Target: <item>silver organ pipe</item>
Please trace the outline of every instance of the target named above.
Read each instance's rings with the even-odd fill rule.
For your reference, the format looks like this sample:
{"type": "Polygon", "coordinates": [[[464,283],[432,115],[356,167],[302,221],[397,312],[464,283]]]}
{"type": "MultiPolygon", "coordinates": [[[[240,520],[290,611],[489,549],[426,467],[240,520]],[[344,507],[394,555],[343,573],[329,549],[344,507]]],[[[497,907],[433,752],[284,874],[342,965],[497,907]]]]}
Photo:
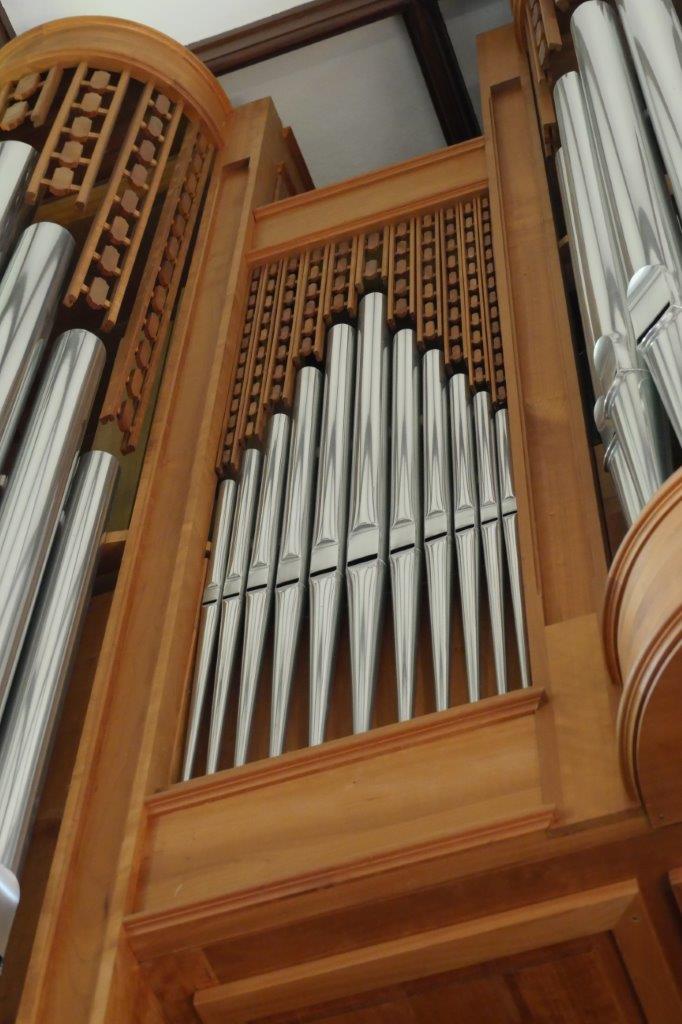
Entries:
{"type": "Polygon", "coordinates": [[[480,593],[480,527],[472,411],[468,380],[465,374],[457,373],[452,376],[448,385],[450,414],[455,546],[459,581],[468,693],[469,701],[474,702],[480,699],[480,619],[479,615],[480,593]]]}
{"type": "Polygon", "coordinates": [[[29,226],[22,234],[0,283],[0,469],[5,467],[7,457],[18,423],[50,334],[74,248],[73,238],[65,228],[47,221],[29,226]]]}
{"type": "Polygon", "coordinates": [[[504,587],[501,519],[495,434],[493,428],[490,396],[486,390],[474,394],[473,404],[478,474],[479,508],[481,536],[486,576],[497,689],[499,694],[507,692],[507,679],[504,620],[504,587]]]}
{"type": "Polygon", "coordinates": [[[4,706],[35,602],[64,499],[73,471],[105,361],[104,345],[96,336],[86,331],[70,330],[60,336],[48,365],[0,505],[0,707],[4,706]]]}
{"type": "Polygon", "coordinates": [[[312,747],[324,741],[335,654],[341,611],[346,556],[350,469],[351,436],[355,370],[356,333],[353,327],[339,323],[329,330],[327,338],[327,353],[317,475],[317,487],[311,549],[309,588],[310,613],[309,694],[309,742],[312,747]]]}
{"type": "Polygon", "coordinates": [[[423,382],[423,455],[424,477],[424,540],[427,582],[429,601],[436,709],[443,710],[449,706],[449,686],[451,635],[452,573],[452,523],[450,442],[443,360],[441,349],[430,349],[424,354],[422,362],[423,382]]]}
{"type": "Polygon", "coordinates": [[[217,658],[209,730],[206,770],[209,774],[218,770],[221,746],[230,688],[242,623],[247,574],[255,521],[255,513],[260,477],[262,457],[259,451],[253,447],[244,453],[241,474],[237,492],[235,513],[221,602],[217,658]]]}
{"type": "Polygon", "coordinates": [[[353,703],[353,732],[358,733],[370,730],[378,662],[379,646],[383,616],[386,567],[388,552],[388,438],[390,409],[389,388],[390,353],[386,315],[386,296],[376,292],[364,296],[359,305],[355,399],[352,446],[351,488],[346,565],[353,703]]]}
{"type": "Polygon", "coordinates": [[[195,760],[204,706],[215,662],[215,651],[220,619],[221,599],[225,576],[234,511],[237,485],[233,480],[224,480],[219,486],[216,504],[213,537],[205,587],[201,605],[196,660],[182,772],[183,781],[191,778],[195,760]]]}
{"type": "Polygon", "coordinates": [[[248,753],[256,695],[272,602],[275,581],[290,427],[290,417],[283,413],[276,413],[270,421],[258,506],[253,544],[246,586],[243,649],[235,750],[235,765],[245,764],[248,753]]]}
{"type": "Polygon", "coordinates": [[[25,202],[25,194],[38,157],[37,151],[28,144],[15,140],[7,140],[0,143],[0,272],[3,271],[12,253],[19,233],[26,219],[27,208],[25,202]]]}
{"type": "Polygon", "coordinates": [[[271,722],[270,737],[270,756],[283,753],[288,711],[308,578],[311,544],[311,523],[314,477],[322,388],[322,376],[319,370],[307,365],[299,371],[297,379],[281,540],[276,580],[271,722]]]}
{"type": "Polygon", "coordinates": [[[415,332],[409,328],[396,333],[392,345],[391,465],[389,553],[394,629],[398,720],[403,721],[412,719],[414,706],[415,673],[423,536],[421,499],[420,422],[420,364],[417,356],[415,332]]]}
{"type": "MultiPolygon", "coordinates": [[[[512,684],[531,685],[521,574],[518,527],[506,408],[494,409],[486,391],[472,395],[467,374],[458,372],[447,382],[442,349],[433,347],[420,356],[413,328],[401,328],[390,338],[385,295],[367,293],[359,304],[357,332],[348,324],[334,324],[327,333],[325,371],[305,364],[298,370],[292,416],[279,412],[272,416],[263,460],[256,449],[246,449],[240,472],[224,583],[206,771],[217,771],[231,678],[239,675],[234,763],[246,763],[267,647],[273,655],[268,754],[276,757],[286,750],[287,721],[307,595],[309,602],[309,746],[324,742],[346,577],[351,686],[338,698],[351,704],[353,733],[371,729],[385,592],[390,577],[394,628],[397,720],[406,721],[414,717],[418,631],[422,610],[422,559],[428,598],[422,618],[431,633],[434,708],[440,712],[450,706],[455,563],[458,573],[468,700],[476,702],[491,691],[481,680],[481,586],[487,589],[495,670],[494,691],[504,695],[512,684]],[[516,639],[518,671],[512,680],[507,667],[507,631],[516,639]],[[243,620],[241,672],[234,671],[243,620]],[[507,621],[504,594],[507,588],[511,596],[507,621]],[[486,572],[482,583],[481,548],[486,572]]],[[[200,642],[193,684],[209,662],[200,642]]],[[[199,726],[191,714],[187,741],[195,744],[199,726]]],[[[219,489],[216,522],[222,522],[223,492],[219,489]]],[[[211,686],[211,671],[200,686],[204,692],[211,686]]]]}
{"type": "Polygon", "coordinates": [[[571,23],[580,72],[562,76],[554,91],[562,147],[556,159],[596,400],[594,417],[605,447],[605,465],[611,472],[627,522],[631,524],[671,471],[669,423],[682,441],[682,366],[680,288],[682,281],[682,239],[680,225],[666,187],[664,170],[647,124],[647,112],[670,173],[674,193],[679,196],[680,115],[678,111],[682,61],[682,28],[669,0],[655,0],[650,4],[621,0],[617,3],[648,112],[642,108],[642,98],[619,28],[617,13],[602,0],[588,0],[575,11],[571,23]]]}
{"type": "Polygon", "coordinates": [[[117,459],[108,453],[93,450],[81,457],[64,511],[64,521],[55,539],[3,720],[0,741],[0,873],[6,890],[13,880],[19,874],[45,773],[73,658],[92,587],[100,542],[118,473],[117,459]]]}

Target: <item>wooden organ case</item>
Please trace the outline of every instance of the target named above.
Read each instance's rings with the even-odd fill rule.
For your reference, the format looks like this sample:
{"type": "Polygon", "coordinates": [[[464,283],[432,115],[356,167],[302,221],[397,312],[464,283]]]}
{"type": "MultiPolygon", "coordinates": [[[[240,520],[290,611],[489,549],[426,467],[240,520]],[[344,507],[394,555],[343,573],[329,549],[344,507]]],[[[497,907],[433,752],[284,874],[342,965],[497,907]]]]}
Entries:
{"type": "Polygon", "coordinates": [[[98,431],[123,452],[129,475],[115,533],[105,535],[100,571],[21,886],[28,890],[15,925],[16,964],[28,961],[20,1002],[8,948],[3,1013],[21,1024],[144,1022],[182,1024],[421,1021],[671,1023],[682,1020],[682,836],[676,695],[680,679],[680,599],[674,585],[682,480],[675,474],[631,529],[608,570],[617,517],[599,480],[576,369],[569,262],[551,185],[556,133],[550,86],[573,59],[562,11],[548,0],[518,0],[512,25],[479,37],[483,137],[315,191],[293,138],[267,100],[235,109],[200,63],[169,39],[129,23],[100,18],[58,21],[14,40],[0,54],[0,131],[35,144],[40,153],[28,193],[37,217],[72,225],[78,250],[60,317],[76,308],[107,337],[110,368],[98,431]],[[218,479],[241,479],[246,451],[266,449],[272,419],[294,409],[297,379],[306,367],[324,368],[333,327],[358,324],[364,300],[379,294],[390,337],[411,329],[418,361],[438,350],[448,382],[459,374],[470,396],[489,395],[492,415],[507,409],[522,584],[527,679],[509,590],[505,594],[506,683],[500,686],[492,615],[481,598],[479,694],[471,702],[458,586],[454,586],[446,708],[436,711],[426,582],[422,582],[412,711],[398,722],[391,602],[380,634],[372,727],[353,736],[348,612],[342,613],[324,743],[308,746],[308,623],[305,614],[282,755],[268,757],[272,634],[268,634],[245,764],[234,767],[239,671],[235,670],[216,770],[204,775],[208,724],[201,724],[192,779],[180,783],[218,479]]]}

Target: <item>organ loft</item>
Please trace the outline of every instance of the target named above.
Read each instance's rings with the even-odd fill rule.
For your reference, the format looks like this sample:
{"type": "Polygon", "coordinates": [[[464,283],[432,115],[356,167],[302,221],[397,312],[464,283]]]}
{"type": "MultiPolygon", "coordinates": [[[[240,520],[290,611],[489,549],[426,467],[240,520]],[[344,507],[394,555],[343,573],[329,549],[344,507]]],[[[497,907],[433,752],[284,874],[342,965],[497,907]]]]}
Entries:
{"type": "MultiPolygon", "coordinates": [[[[499,28],[481,27],[476,46],[477,97],[456,104],[463,78],[439,72],[454,55],[435,1],[403,0],[387,12],[416,48],[415,73],[446,143],[390,163],[378,122],[370,169],[313,185],[306,148],[269,98],[244,100],[219,78],[240,51],[268,97],[265,39],[284,39],[302,74],[323,37],[369,39],[380,5],[317,1],[188,48],[153,28],[111,16],[63,18],[24,30],[0,48],[0,1013],[3,1024],[439,1024],[680,1024],[682,1009],[682,29],[674,0],[513,0],[499,28]]],[[[351,147],[354,119],[339,100],[329,128],[351,147]]]]}

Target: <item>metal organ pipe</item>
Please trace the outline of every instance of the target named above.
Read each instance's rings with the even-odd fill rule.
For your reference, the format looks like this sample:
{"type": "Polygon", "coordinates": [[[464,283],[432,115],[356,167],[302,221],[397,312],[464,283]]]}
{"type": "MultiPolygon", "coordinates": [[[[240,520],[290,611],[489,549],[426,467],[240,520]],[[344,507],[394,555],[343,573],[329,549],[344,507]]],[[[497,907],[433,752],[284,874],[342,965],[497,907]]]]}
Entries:
{"type": "Polygon", "coordinates": [[[59,517],[105,361],[104,345],[96,336],[86,331],[72,330],[60,335],[49,363],[0,505],[0,707],[4,707],[59,517]]]}
{"type": "Polygon", "coordinates": [[[225,480],[219,485],[216,505],[213,538],[200,615],[198,643],[182,773],[183,781],[191,778],[196,755],[201,721],[206,697],[215,663],[215,652],[220,620],[221,598],[225,577],[237,486],[233,480],[225,480]]]}
{"type": "Polygon", "coordinates": [[[324,741],[334,660],[340,619],[347,546],[351,440],[355,367],[356,334],[353,328],[344,323],[332,326],[327,335],[325,376],[317,476],[317,485],[310,565],[309,591],[310,609],[309,700],[309,742],[312,747],[324,741]]]}
{"type": "Polygon", "coordinates": [[[42,222],[30,226],[23,232],[0,284],[0,468],[4,467],[16,428],[47,343],[74,248],[73,238],[66,229],[56,224],[42,222]]]}
{"type": "Polygon", "coordinates": [[[421,497],[420,428],[420,367],[416,349],[415,331],[408,329],[397,331],[392,344],[391,464],[389,554],[394,624],[398,720],[404,721],[412,718],[414,705],[415,669],[423,536],[421,497]]]}
{"type": "Polygon", "coordinates": [[[445,710],[449,705],[449,689],[451,630],[452,570],[452,520],[450,443],[443,357],[441,349],[430,349],[424,354],[422,362],[423,386],[423,459],[424,481],[424,543],[429,601],[436,710],[445,710]]]}
{"type": "Polygon", "coordinates": [[[275,589],[275,614],[270,741],[270,756],[283,753],[289,703],[307,585],[311,545],[311,519],[315,464],[322,390],[322,373],[314,367],[306,366],[299,371],[297,378],[281,539],[275,589]]]}
{"type": "Polygon", "coordinates": [[[598,150],[600,162],[628,281],[628,302],[635,334],[638,339],[660,315],[669,300],[670,286],[662,275],[661,267],[679,290],[682,253],[678,228],[670,199],[665,190],[662,169],[656,157],[642,112],[637,85],[621,44],[616,14],[604,0],[589,0],[579,6],[571,18],[572,32],[591,125],[598,150]]]}
{"type": "Polygon", "coordinates": [[[27,208],[25,204],[25,194],[38,157],[37,151],[26,143],[14,140],[0,142],[0,272],[2,272],[12,253],[17,237],[26,218],[27,208]]]}
{"type": "Polygon", "coordinates": [[[379,646],[383,614],[386,566],[388,552],[388,487],[389,459],[388,440],[390,409],[389,381],[390,363],[385,295],[375,291],[364,296],[359,305],[354,419],[352,444],[351,489],[346,569],[348,601],[353,707],[353,732],[360,733],[370,730],[378,662],[379,646]]]}
{"type": "Polygon", "coordinates": [[[100,542],[118,473],[118,461],[109,453],[94,451],[81,456],[64,513],[64,522],[53,546],[3,719],[0,743],[0,871],[6,884],[19,873],[44,776],[80,631],[90,596],[100,542]]]}
{"type": "Polygon", "coordinates": [[[269,621],[276,573],[290,426],[290,416],[277,412],[270,421],[252,550],[246,587],[244,635],[235,750],[235,765],[246,763],[251,732],[256,693],[269,621]]]}

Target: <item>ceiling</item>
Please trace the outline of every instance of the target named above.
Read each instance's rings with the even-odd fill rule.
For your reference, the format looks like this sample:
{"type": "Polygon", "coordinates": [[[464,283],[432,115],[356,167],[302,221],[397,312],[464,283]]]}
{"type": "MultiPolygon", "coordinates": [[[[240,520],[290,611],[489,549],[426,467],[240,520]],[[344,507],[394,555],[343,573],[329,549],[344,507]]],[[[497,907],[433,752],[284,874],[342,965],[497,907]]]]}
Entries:
{"type": "MultiPolygon", "coordinates": [[[[394,16],[223,76],[220,80],[235,106],[265,96],[272,96],[283,123],[292,126],[316,185],[321,186],[431,151],[444,145],[444,138],[402,18],[394,16]]],[[[17,33],[54,18],[80,14],[106,14],[141,21],[163,31],[186,44],[296,6],[288,0],[199,0],[192,5],[190,18],[185,0],[168,0],[163,4],[150,0],[2,0],[17,33]]],[[[480,122],[481,118],[476,59],[476,35],[510,20],[510,0],[438,0],[464,77],[480,122]]]]}

